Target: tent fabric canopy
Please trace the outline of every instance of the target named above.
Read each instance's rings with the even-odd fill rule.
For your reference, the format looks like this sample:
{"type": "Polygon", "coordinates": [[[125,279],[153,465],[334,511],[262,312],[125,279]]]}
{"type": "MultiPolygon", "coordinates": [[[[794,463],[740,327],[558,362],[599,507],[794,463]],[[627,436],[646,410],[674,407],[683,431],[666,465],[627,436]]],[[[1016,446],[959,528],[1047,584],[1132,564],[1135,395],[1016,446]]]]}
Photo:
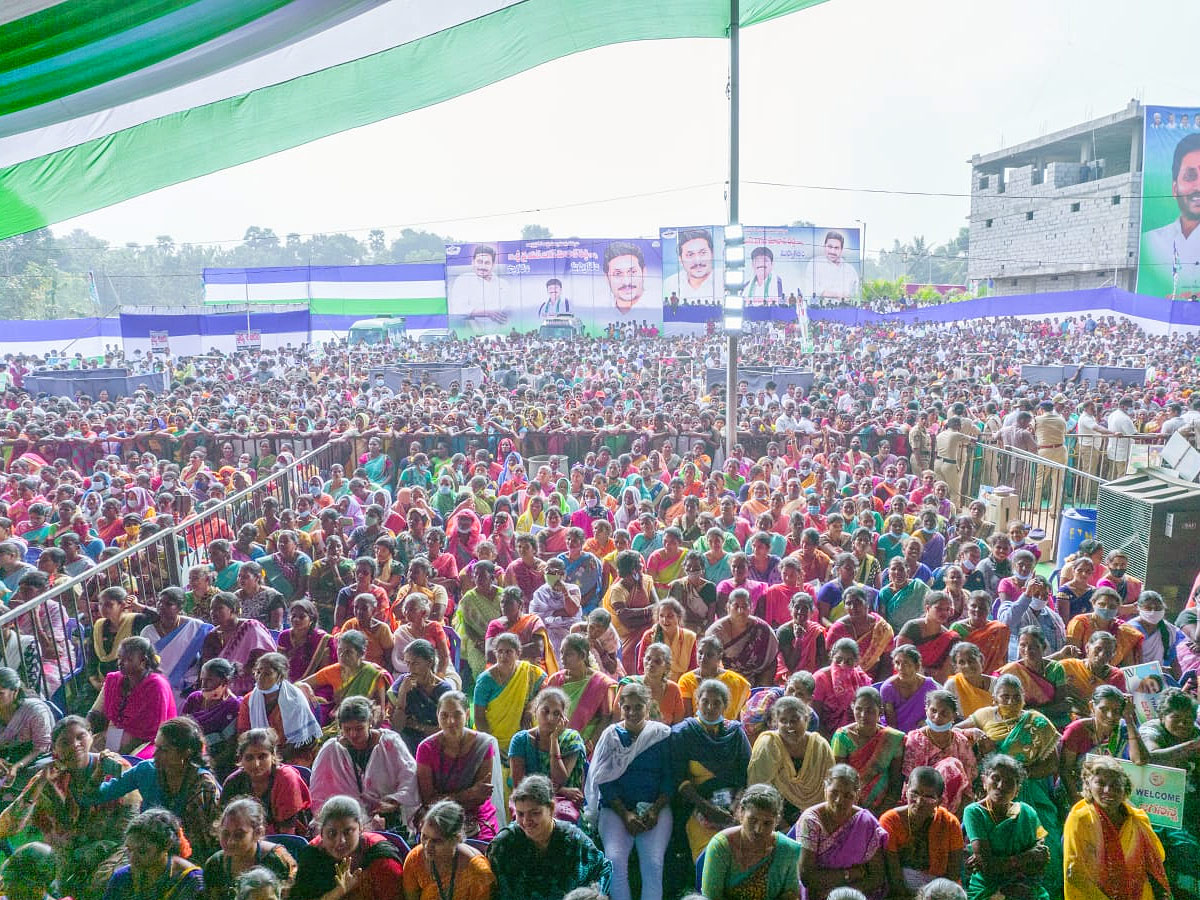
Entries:
{"type": "MultiPolygon", "coordinates": [[[[10,0],[0,8],[0,239],[89,212],[135,196],[450,99],[566,55],[614,43],[673,38],[719,38],[728,34],[729,0],[457,0],[452,5],[436,0],[115,0],[10,0]]],[[[742,0],[741,25],[752,26],[818,4],[824,0],[742,0]]]]}

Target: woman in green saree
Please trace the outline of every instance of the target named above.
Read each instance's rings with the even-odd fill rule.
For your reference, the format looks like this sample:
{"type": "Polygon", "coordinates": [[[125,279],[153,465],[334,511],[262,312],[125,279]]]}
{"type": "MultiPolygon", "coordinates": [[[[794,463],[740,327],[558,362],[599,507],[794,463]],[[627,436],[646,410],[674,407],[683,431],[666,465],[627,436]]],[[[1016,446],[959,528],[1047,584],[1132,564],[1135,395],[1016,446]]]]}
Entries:
{"type": "Polygon", "coordinates": [[[560,688],[568,698],[569,726],[581,735],[590,755],[600,734],[612,720],[615,685],[614,680],[590,666],[590,645],[586,634],[570,633],[564,638],[560,647],[561,669],[547,679],[547,686],[560,688]]]}
{"type": "Polygon", "coordinates": [[[738,807],[738,825],[718,832],[708,844],[704,854],[701,883],[703,897],[713,900],[798,900],[800,895],[798,873],[800,844],[776,830],[783,807],[782,797],[773,786],[756,783],[745,790],[738,807]]]}
{"type": "Polygon", "coordinates": [[[1025,694],[1021,681],[1015,675],[1002,675],[993,680],[992,694],[996,705],[979,709],[966,720],[964,725],[980,728],[986,736],[979,746],[984,753],[994,751],[1014,758],[1024,770],[1016,799],[1033,810],[1047,839],[1046,844],[1050,854],[1050,865],[1045,872],[1044,886],[1054,897],[1062,894],[1062,830],[1059,812],[1052,793],[1052,781],[1058,770],[1058,744],[1060,735],[1048,718],[1035,710],[1025,709],[1025,694]]]}
{"type": "MultiPolygon", "coordinates": [[[[967,859],[969,900],[989,900],[995,896],[1014,900],[1049,900],[1050,896],[1042,881],[1049,881],[1048,865],[1053,865],[1045,829],[1039,824],[1039,816],[1031,806],[1015,799],[1026,773],[1024,768],[1014,757],[996,753],[984,764],[985,799],[965,807],[963,825],[972,855],[967,859]]],[[[1061,880],[1062,870],[1060,861],[1057,874],[1061,880]]]]}
{"type": "Polygon", "coordinates": [[[360,466],[365,469],[372,484],[377,485],[391,497],[393,490],[394,465],[391,459],[383,450],[381,441],[379,437],[371,437],[368,442],[368,450],[360,459],[360,466]]]}
{"type": "MultiPolygon", "coordinates": [[[[337,663],[325,667],[297,684],[307,694],[310,702],[335,710],[346,697],[363,696],[372,700],[380,710],[386,709],[384,696],[393,679],[387,671],[365,659],[367,640],[363,632],[351,628],[337,636],[337,663]]],[[[326,738],[340,733],[335,720],[324,728],[326,738]]]]}

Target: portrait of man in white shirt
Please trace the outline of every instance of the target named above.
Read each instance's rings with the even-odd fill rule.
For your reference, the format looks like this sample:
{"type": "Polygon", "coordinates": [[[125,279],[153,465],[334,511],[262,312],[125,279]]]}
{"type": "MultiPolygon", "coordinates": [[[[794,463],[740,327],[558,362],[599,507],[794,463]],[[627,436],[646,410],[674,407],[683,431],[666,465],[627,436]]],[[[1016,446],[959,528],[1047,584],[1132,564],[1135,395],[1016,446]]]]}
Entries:
{"type": "Polygon", "coordinates": [[[859,292],[859,277],[853,265],[844,260],[845,236],[837,231],[828,231],[823,242],[823,256],[814,258],[809,267],[808,276],[805,280],[806,285],[811,287],[811,296],[833,299],[847,299],[857,297],[859,292]]]}
{"type": "Polygon", "coordinates": [[[669,297],[674,291],[684,303],[700,301],[707,303],[723,297],[723,290],[719,294],[714,275],[713,239],[710,229],[679,229],[677,240],[679,271],[663,282],[663,297],[669,297]]]}
{"type": "Polygon", "coordinates": [[[1142,265],[1150,265],[1165,273],[1172,273],[1177,293],[1200,288],[1200,221],[1200,134],[1193,133],[1182,138],[1175,147],[1172,166],[1172,193],[1179,210],[1179,216],[1167,225],[1149,231],[1144,235],[1142,265]],[[1178,274],[1173,272],[1178,265],[1178,274]]]}
{"type": "Polygon", "coordinates": [[[474,329],[484,329],[489,323],[504,324],[509,316],[509,296],[508,285],[495,274],[496,250],[493,246],[484,244],[475,246],[472,251],[472,270],[459,275],[450,290],[447,303],[447,310],[450,317],[462,318],[474,329]]]}

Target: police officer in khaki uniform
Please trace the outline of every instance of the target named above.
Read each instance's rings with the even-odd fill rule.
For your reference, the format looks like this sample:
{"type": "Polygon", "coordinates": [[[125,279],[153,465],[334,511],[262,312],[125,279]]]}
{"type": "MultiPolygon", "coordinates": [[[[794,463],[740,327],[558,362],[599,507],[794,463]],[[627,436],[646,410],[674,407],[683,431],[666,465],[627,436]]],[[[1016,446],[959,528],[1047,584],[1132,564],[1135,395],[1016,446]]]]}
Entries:
{"type": "Polygon", "coordinates": [[[962,485],[967,455],[971,440],[969,436],[961,432],[963,423],[961,417],[952,415],[938,434],[935,444],[935,453],[934,470],[938,479],[944,481],[949,486],[951,499],[960,508],[963,504],[962,485]]]}
{"type": "MultiPolygon", "coordinates": [[[[1052,400],[1044,400],[1039,405],[1039,412],[1033,423],[1039,456],[1054,463],[1066,464],[1068,460],[1065,441],[1068,425],[1065,419],[1056,410],[1052,400]]],[[[1049,509],[1053,517],[1061,504],[1065,470],[1051,466],[1039,465],[1035,481],[1034,492],[1035,509],[1040,509],[1046,482],[1051,482],[1049,509]]]]}

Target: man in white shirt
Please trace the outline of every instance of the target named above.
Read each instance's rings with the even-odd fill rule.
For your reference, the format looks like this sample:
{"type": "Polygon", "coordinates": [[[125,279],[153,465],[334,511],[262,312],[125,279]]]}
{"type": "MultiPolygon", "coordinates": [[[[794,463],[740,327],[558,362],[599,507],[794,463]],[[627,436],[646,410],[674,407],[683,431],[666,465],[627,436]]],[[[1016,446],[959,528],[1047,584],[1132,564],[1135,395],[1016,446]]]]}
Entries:
{"type": "Polygon", "coordinates": [[[665,280],[663,284],[663,295],[668,298],[673,292],[685,303],[701,302],[707,304],[723,298],[723,293],[719,293],[714,277],[713,254],[713,239],[709,229],[679,229],[677,243],[679,262],[679,271],[665,280]]]}
{"type": "MultiPolygon", "coordinates": [[[[1115,435],[1129,435],[1136,434],[1136,428],[1129,413],[1134,403],[1131,398],[1126,397],[1119,401],[1118,408],[1109,413],[1107,424],[1108,430],[1115,435]]],[[[1119,475],[1124,474],[1125,465],[1129,458],[1132,441],[1123,439],[1110,440],[1107,453],[1108,460],[1116,465],[1113,475],[1119,475]]]]}
{"type": "Polygon", "coordinates": [[[1147,232],[1143,239],[1143,263],[1156,267],[1160,273],[1173,272],[1178,265],[1177,294],[1200,289],[1200,212],[1200,134],[1189,134],[1180,140],[1174,151],[1172,174],[1172,192],[1181,214],[1169,224],[1147,232]]]}
{"type": "Polygon", "coordinates": [[[743,287],[742,296],[749,301],[764,305],[769,302],[781,301],[784,295],[783,287],[781,278],[773,273],[773,252],[767,246],[759,246],[751,252],[751,266],[755,276],[743,287]]]}
{"type": "Polygon", "coordinates": [[[853,266],[843,261],[844,237],[840,232],[830,231],[824,236],[824,258],[815,258],[810,264],[805,284],[811,287],[811,296],[835,299],[847,299],[857,297],[859,293],[859,277],[853,266]]]}
{"type": "Polygon", "coordinates": [[[448,313],[451,318],[459,317],[465,320],[472,330],[483,331],[489,326],[503,325],[509,317],[508,305],[509,299],[507,284],[495,275],[496,249],[489,245],[478,245],[472,251],[472,271],[461,274],[455,280],[448,297],[448,313]]]}

